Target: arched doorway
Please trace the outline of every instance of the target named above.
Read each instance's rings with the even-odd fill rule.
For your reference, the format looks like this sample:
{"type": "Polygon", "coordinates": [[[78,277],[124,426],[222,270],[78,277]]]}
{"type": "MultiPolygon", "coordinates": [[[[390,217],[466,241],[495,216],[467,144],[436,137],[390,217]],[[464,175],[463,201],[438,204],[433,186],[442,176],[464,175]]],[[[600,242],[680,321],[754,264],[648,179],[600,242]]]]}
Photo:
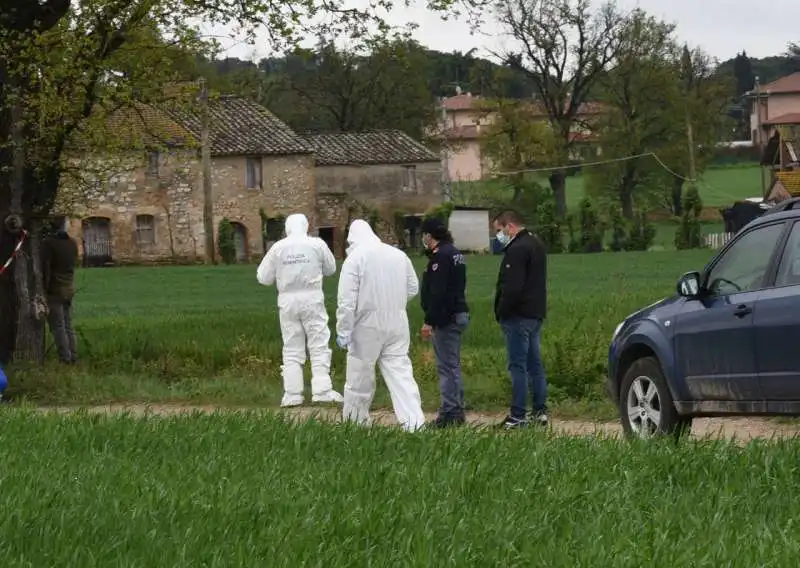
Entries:
{"type": "Polygon", "coordinates": [[[90,217],[82,220],[82,227],[83,261],[84,266],[102,266],[113,262],[112,247],[111,222],[109,218],[101,217],[90,217]]]}
{"type": "Polygon", "coordinates": [[[236,263],[246,263],[248,260],[247,231],[244,225],[238,222],[232,222],[231,224],[234,230],[234,240],[236,255],[236,263]]]}

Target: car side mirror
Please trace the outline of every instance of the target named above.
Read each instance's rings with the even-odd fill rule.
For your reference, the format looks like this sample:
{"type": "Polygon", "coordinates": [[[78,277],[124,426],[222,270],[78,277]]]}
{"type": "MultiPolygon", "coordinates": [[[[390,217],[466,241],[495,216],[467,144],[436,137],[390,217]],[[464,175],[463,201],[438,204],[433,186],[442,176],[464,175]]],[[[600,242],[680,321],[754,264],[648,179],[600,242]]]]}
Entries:
{"type": "Polygon", "coordinates": [[[701,287],[700,283],[701,279],[700,273],[696,271],[688,272],[682,275],[679,280],[677,286],[677,291],[680,296],[688,298],[693,298],[700,295],[701,287]]]}

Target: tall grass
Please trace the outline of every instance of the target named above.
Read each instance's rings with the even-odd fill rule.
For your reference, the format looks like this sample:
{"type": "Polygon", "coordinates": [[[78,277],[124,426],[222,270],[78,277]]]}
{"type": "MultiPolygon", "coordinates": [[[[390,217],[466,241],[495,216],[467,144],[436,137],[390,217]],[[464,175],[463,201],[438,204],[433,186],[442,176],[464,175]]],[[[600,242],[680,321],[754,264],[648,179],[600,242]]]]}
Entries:
{"type": "Polygon", "coordinates": [[[274,417],[227,414],[150,419],[119,416],[46,416],[14,411],[0,414],[0,443],[5,453],[0,475],[0,545],[4,567],[196,567],[351,567],[512,566],[516,567],[635,566],[794,566],[800,553],[800,534],[795,525],[800,506],[790,495],[796,486],[800,444],[794,441],[738,447],[724,442],[705,442],[632,444],[596,438],[549,437],[529,431],[500,435],[485,431],[427,432],[412,434],[381,428],[363,430],[345,425],[291,424],[274,417]]]}
{"type": "MultiPolygon", "coordinates": [[[[12,368],[10,393],[46,403],[94,403],[120,401],[186,401],[228,404],[273,404],[281,397],[281,342],[274,290],[257,285],[254,266],[95,269],[79,270],[75,314],[81,362],[73,368],[52,363],[44,369],[12,368]]],[[[605,399],[602,385],[609,337],[617,323],[631,312],[672,293],[679,274],[702,266],[710,254],[707,250],[683,253],[672,252],[550,256],[548,315],[542,334],[543,352],[554,401],[580,398],[605,399]]],[[[509,392],[503,337],[493,317],[493,299],[499,256],[475,256],[468,259],[468,299],[472,319],[463,340],[462,362],[468,406],[477,409],[492,409],[507,405],[509,392]]],[[[434,409],[438,402],[438,382],[431,345],[419,337],[422,315],[417,298],[409,306],[412,334],[411,356],[427,409],[434,409]]],[[[334,349],[333,378],[336,388],[343,386],[345,364],[343,351],[334,349]]],[[[325,282],[332,330],[334,327],[336,277],[325,282]]],[[[381,406],[389,401],[382,387],[376,402],[381,406]]]]}

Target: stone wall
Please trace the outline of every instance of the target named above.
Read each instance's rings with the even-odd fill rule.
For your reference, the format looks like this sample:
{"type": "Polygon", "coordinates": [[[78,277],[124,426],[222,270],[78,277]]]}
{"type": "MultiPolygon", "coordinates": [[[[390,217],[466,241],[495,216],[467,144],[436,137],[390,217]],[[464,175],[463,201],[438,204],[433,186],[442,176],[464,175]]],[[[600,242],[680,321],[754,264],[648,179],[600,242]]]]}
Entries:
{"type": "Polygon", "coordinates": [[[394,218],[396,214],[421,215],[442,202],[440,162],[415,163],[411,175],[404,165],[332,166],[317,166],[316,171],[316,185],[318,193],[319,227],[329,226],[337,228],[338,237],[334,252],[338,254],[343,249],[348,219],[367,216],[369,210],[375,210],[381,218],[378,224],[379,236],[386,242],[395,243],[394,218]]]}
{"type": "MultiPolygon", "coordinates": [[[[94,217],[107,219],[111,252],[114,262],[196,261],[204,259],[205,247],[201,167],[194,151],[176,151],[158,156],[157,172],[143,159],[130,158],[107,179],[98,179],[69,204],[64,205],[71,219],[71,233],[78,237],[83,252],[85,220],[94,217]],[[141,230],[146,221],[152,221],[154,238],[136,238],[150,232],[141,230]]],[[[262,157],[262,188],[245,188],[246,156],[212,158],[212,185],[214,197],[214,233],[225,216],[244,233],[246,256],[252,260],[260,260],[264,253],[260,212],[261,208],[270,217],[299,212],[305,213],[313,225],[316,216],[314,167],[312,155],[262,157]]],[[[86,172],[96,170],[100,160],[84,160],[86,172]]]]}
{"type": "Polygon", "coordinates": [[[349,216],[349,210],[348,195],[341,193],[330,193],[326,194],[319,194],[317,198],[317,220],[316,229],[327,228],[333,229],[333,252],[336,257],[342,258],[346,247],[345,238],[349,216]]]}
{"type": "MultiPolygon", "coordinates": [[[[316,227],[316,197],[313,156],[303,156],[265,157],[262,161],[262,190],[247,189],[245,182],[246,159],[242,157],[218,158],[213,160],[212,181],[214,188],[220,188],[214,210],[215,230],[222,218],[227,217],[230,221],[240,223],[246,228],[248,255],[255,260],[261,258],[265,252],[262,240],[260,209],[264,210],[268,217],[288,216],[293,213],[302,213],[306,215],[312,228],[316,227]]],[[[199,212],[202,219],[202,203],[199,212]]]]}

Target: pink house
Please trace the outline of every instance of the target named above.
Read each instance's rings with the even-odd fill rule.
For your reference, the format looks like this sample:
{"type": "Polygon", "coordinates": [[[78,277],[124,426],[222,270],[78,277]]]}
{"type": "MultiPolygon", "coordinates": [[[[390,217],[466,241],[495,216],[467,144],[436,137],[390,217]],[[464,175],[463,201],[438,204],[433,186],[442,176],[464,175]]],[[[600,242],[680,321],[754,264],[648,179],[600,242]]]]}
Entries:
{"type": "Polygon", "coordinates": [[[750,101],[751,118],[750,119],[752,142],[762,148],[770,139],[778,126],[800,125],[800,72],[796,72],[750,91],[745,95],[750,101]]]}
{"type": "MultiPolygon", "coordinates": [[[[481,180],[490,174],[490,167],[481,151],[480,139],[487,126],[493,123],[495,116],[487,106],[482,104],[486,99],[470,93],[461,93],[451,97],[443,98],[441,102],[443,109],[443,125],[439,126],[444,132],[447,142],[447,164],[451,182],[481,180]]],[[[597,154],[593,133],[585,128],[576,128],[573,140],[579,143],[578,154],[585,155],[585,148],[579,148],[583,146],[591,147],[591,153],[597,154]]],[[[603,110],[597,103],[586,103],[581,109],[579,113],[584,121],[591,121],[592,116],[598,116],[603,110]]],[[[541,108],[534,108],[533,116],[542,120],[547,120],[547,113],[541,108]]]]}

